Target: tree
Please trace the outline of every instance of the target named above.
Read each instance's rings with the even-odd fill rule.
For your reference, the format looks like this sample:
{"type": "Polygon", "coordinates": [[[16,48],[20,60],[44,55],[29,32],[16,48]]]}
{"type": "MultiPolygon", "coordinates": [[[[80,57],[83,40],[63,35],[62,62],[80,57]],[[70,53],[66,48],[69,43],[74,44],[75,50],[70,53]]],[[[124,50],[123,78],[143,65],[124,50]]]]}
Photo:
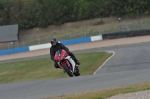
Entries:
{"type": "Polygon", "coordinates": [[[146,14],[146,15],[150,13],[150,0],[143,0],[145,1],[139,0],[91,0],[0,0],[0,25],[19,24],[20,29],[27,29],[37,27],[46,27],[53,24],[55,25],[59,25],[68,22],[76,21],[94,18],[109,16],[122,16],[126,15],[131,16],[136,16],[142,14],[146,14]]]}

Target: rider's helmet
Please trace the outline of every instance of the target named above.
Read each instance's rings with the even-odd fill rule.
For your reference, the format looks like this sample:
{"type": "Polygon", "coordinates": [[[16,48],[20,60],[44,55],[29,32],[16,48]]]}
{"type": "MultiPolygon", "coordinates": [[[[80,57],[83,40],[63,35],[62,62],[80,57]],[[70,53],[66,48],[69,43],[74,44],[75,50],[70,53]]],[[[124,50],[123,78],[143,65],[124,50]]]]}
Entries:
{"type": "Polygon", "coordinates": [[[51,45],[55,46],[58,42],[58,39],[56,38],[52,38],[50,41],[51,45]],[[54,43],[55,43],[55,44],[54,45],[54,43]]]}

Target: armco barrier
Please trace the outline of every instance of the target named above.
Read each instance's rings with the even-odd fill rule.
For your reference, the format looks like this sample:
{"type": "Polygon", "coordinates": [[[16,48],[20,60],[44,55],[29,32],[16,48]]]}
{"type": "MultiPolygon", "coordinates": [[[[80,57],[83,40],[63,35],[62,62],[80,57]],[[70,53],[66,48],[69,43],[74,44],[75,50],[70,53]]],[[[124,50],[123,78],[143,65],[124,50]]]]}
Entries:
{"type": "Polygon", "coordinates": [[[94,41],[103,40],[102,35],[97,35],[99,36],[93,36],[91,37],[91,41],[94,41]]]}
{"type": "Polygon", "coordinates": [[[142,36],[150,35],[150,30],[138,30],[134,31],[131,31],[119,32],[107,34],[103,34],[102,37],[104,40],[107,39],[113,39],[120,38],[129,37],[142,36]]]}
{"type": "MultiPolygon", "coordinates": [[[[100,36],[95,36],[83,38],[79,38],[70,40],[61,41],[62,44],[67,45],[71,45],[76,44],[89,42],[93,41],[102,40],[102,35],[98,35],[100,36]]],[[[42,49],[49,48],[51,47],[51,44],[49,43],[45,44],[37,45],[29,46],[29,49],[30,51],[42,49]]]]}
{"type": "Polygon", "coordinates": [[[49,43],[45,44],[43,44],[37,45],[29,46],[29,51],[31,51],[43,49],[50,48],[51,46],[51,44],[49,43]]]}
{"type": "MultiPolygon", "coordinates": [[[[86,37],[88,38],[81,38],[69,40],[61,41],[62,44],[67,45],[77,44],[80,43],[91,42],[91,41],[90,37],[86,37]]],[[[41,49],[50,48],[51,46],[51,44],[49,43],[45,44],[43,44],[37,45],[29,46],[29,51],[37,50],[41,49]]]]}
{"type": "MultiPolygon", "coordinates": [[[[52,47],[51,46],[51,44],[49,43],[45,44],[35,45],[32,46],[19,48],[10,49],[6,50],[2,50],[0,51],[0,55],[4,55],[16,53],[23,52],[31,51],[36,50],[48,48],[52,47]]],[[[93,41],[102,40],[102,35],[99,35],[97,36],[88,37],[84,38],[80,38],[69,40],[61,41],[61,43],[63,43],[65,45],[71,45],[76,44],[89,42],[93,41]]]]}
{"type": "MultiPolygon", "coordinates": [[[[69,45],[76,44],[80,43],[91,42],[91,41],[90,37],[86,37],[88,38],[81,38],[69,40],[62,41],[61,43],[65,45],[69,45]]],[[[51,46],[51,44],[49,43],[45,44],[43,44],[37,45],[29,46],[29,51],[40,50],[41,49],[50,48],[51,46]]]]}
{"type": "Polygon", "coordinates": [[[16,53],[22,52],[26,52],[29,51],[29,47],[23,47],[19,48],[16,48],[12,49],[2,50],[0,51],[0,55],[4,55],[16,53]]]}
{"type": "Polygon", "coordinates": [[[80,44],[79,43],[91,42],[91,38],[89,37],[85,37],[87,38],[81,38],[69,40],[62,41],[61,43],[65,45],[80,44]]]}

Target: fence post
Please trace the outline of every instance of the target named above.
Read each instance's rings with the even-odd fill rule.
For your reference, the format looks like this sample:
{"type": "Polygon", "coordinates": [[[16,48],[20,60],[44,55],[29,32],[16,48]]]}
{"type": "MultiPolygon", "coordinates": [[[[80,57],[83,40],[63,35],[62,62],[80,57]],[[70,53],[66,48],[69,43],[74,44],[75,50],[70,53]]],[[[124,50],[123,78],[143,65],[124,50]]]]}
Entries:
{"type": "Polygon", "coordinates": [[[23,44],[25,47],[25,42],[23,40],[23,44]]]}
{"type": "Polygon", "coordinates": [[[140,31],[141,27],[140,29],[140,24],[139,17],[137,15],[138,24],[138,28],[140,31]]]}
{"type": "Polygon", "coordinates": [[[99,35],[102,35],[102,29],[99,33],[99,35]]]}
{"type": "Polygon", "coordinates": [[[9,48],[9,42],[8,44],[8,50],[9,48]]]}
{"type": "Polygon", "coordinates": [[[19,48],[19,44],[17,39],[17,45],[19,48]]]}
{"type": "Polygon", "coordinates": [[[101,30],[103,31],[104,34],[105,32],[105,30],[101,30]]]}
{"type": "Polygon", "coordinates": [[[120,30],[121,32],[121,23],[120,25],[121,18],[118,18],[120,30]]]}
{"type": "Polygon", "coordinates": [[[70,35],[70,41],[71,39],[71,33],[70,35]]]}
{"type": "Polygon", "coordinates": [[[40,38],[38,36],[38,44],[40,44],[40,38]]]}
{"type": "Polygon", "coordinates": [[[37,26],[37,32],[38,36],[37,34],[38,38],[38,44],[40,44],[40,40],[39,33],[39,28],[37,26]]]}
{"type": "Polygon", "coordinates": [[[85,31],[85,38],[87,36],[85,31]]]}

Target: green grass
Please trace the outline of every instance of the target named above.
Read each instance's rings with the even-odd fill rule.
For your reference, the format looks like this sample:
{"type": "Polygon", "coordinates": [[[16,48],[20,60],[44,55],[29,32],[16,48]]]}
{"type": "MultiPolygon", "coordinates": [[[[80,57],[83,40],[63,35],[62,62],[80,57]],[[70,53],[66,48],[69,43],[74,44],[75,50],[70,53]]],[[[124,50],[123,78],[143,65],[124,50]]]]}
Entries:
{"type": "MultiPolygon", "coordinates": [[[[30,60],[26,61],[12,63],[0,64],[0,83],[7,83],[16,82],[29,81],[33,80],[50,79],[59,78],[70,77],[60,69],[55,69],[53,65],[53,60],[52,62],[50,58],[45,58],[43,59],[30,60]]],[[[93,74],[93,73],[108,57],[112,55],[112,54],[104,52],[98,52],[96,53],[81,54],[75,56],[79,59],[80,63],[81,61],[80,69],[81,75],[88,75],[93,74]]]]}
{"type": "Polygon", "coordinates": [[[146,82],[148,83],[145,83],[133,85],[121,87],[120,88],[110,89],[105,90],[97,91],[82,93],[78,94],[66,95],[56,97],[46,98],[42,98],[45,99],[105,99],[115,95],[129,93],[135,92],[139,91],[150,90],[150,82],[146,82]]]}

